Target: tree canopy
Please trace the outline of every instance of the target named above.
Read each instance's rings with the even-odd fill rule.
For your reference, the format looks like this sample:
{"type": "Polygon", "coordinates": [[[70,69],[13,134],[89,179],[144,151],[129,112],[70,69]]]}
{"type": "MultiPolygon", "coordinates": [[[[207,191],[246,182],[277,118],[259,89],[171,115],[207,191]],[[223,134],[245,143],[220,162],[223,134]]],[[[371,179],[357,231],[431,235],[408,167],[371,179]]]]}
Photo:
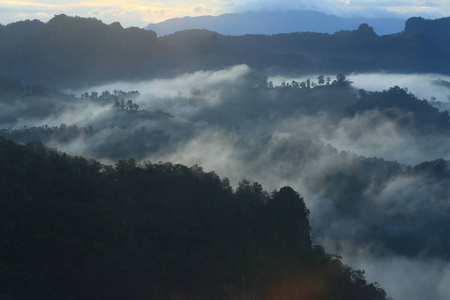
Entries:
{"type": "Polygon", "coordinates": [[[281,299],[386,299],[385,292],[375,284],[366,283],[362,272],[353,270],[334,256],[325,253],[321,246],[311,246],[308,211],[301,196],[288,186],[269,194],[258,184],[244,181],[234,190],[225,178],[221,180],[214,172],[204,172],[200,166],[189,167],[168,163],[151,163],[137,164],[134,159],[121,160],[113,167],[80,157],[72,157],[34,142],[22,146],[0,137],[0,262],[0,299],[150,299],[281,299]]]}

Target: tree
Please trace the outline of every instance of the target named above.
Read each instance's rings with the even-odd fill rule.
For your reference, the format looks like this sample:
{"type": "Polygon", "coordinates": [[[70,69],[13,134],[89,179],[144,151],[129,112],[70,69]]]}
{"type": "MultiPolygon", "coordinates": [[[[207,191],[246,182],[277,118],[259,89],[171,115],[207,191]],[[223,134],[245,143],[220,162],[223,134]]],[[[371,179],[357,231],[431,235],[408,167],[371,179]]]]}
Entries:
{"type": "Polygon", "coordinates": [[[109,99],[111,98],[111,94],[110,92],[106,90],[107,91],[103,91],[100,97],[100,98],[105,99],[109,99]]]}
{"type": "Polygon", "coordinates": [[[309,79],[306,80],[306,85],[309,90],[311,87],[311,80],[309,79]]]}
{"type": "Polygon", "coordinates": [[[290,187],[286,186],[274,193],[268,203],[270,209],[276,217],[274,226],[281,232],[285,234],[292,243],[304,248],[304,247],[308,248],[311,247],[311,240],[309,232],[310,231],[309,220],[309,210],[307,209],[303,198],[295,191],[290,187]]]}
{"type": "Polygon", "coordinates": [[[344,74],[340,73],[336,75],[336,79],[338,84],[340,84],[346,81],[346,76],[344,74]]]}
{"type": "Polygon", "coordinates": [[[92,91],[90,96],[88,97],[93,100],[94,100],[98,98],[98,93],[94,91],[92,91]]]}
{"type": "Polygon", "coordinates": [[[332,84],[343,87],[349,87],[353,82],[347,79],[345,75],[341,73],[339,73],[336,77],[336,79],[332,84]]]}
{"type": "Polygon", "coordinates": [[[319,75],[317,78],[318,82],[318,85],[322,85],[325,84],[325,77],[323,75],[319,75]]]}
{"type": "Polygon", "coordinates": [[[126,104],[126,109],[129,110],[133,110],[133,102],[130,100],[128,100],[126,104]]]}

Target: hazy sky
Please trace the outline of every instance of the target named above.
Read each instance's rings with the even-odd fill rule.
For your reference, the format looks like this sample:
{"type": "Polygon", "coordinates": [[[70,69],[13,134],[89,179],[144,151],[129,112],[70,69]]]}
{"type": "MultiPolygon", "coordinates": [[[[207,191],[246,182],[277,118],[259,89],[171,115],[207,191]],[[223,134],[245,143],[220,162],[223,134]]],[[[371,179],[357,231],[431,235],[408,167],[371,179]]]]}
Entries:
{"type": "Polygon", "coordinates": [[[95,17],[108,24],[118,20],[124,27],[135,26],[142,27],[150,23],[156,23],[170,18],[188,16],[211,15],[217,15],[229,12],[238,12],[263,9],[276,10],[301,9],[310,9],[343,16],[362,16],[367,17],[390,16],[399,16],[403,17],[418,16],[433,18],[450,16],[450,0],[430,0],[426,1],[412,0],[172,0],[158,1],[130,0],[126,1],[110,0],[86,0],[82,1],[70,0],[30,0],[26,1],[0,0],[0,24],[4,25],[16,21],[28,19],[39,19],[46,22],[55,14],[64,13],[71,16],[95,17]]]}

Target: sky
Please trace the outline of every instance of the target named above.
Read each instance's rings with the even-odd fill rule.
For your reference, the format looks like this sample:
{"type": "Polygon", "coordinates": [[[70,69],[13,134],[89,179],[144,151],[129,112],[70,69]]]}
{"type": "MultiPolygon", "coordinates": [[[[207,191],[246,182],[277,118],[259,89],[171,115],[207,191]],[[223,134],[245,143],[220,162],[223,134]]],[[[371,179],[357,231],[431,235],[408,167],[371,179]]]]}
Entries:
{"type": "Polygon", "coordinates": [[[450,0],[430,0],[426,1],[414,0],[182,0],[148,1],[130,0],[126,1],[110,0],[86,0],[82,1],[70,0],[27,0],[29,1],[0,0],[0,24],[4,25],[21,20],[32,19],[38,19],[45,22],[52,18],[55,14],[65,14],[70,16],[93,17],[101,20],[107,24],[118,21],[125,27],[143,27],[151,23],[156,23],[172,18],[188,16],[217,15],[225,13],[264,10],[280,10],[309,9],[336,15],[350,17],[354,16],[369,17],[404,17],[421,16],[427,18],[437,18],[450,16],[450,0]]]}

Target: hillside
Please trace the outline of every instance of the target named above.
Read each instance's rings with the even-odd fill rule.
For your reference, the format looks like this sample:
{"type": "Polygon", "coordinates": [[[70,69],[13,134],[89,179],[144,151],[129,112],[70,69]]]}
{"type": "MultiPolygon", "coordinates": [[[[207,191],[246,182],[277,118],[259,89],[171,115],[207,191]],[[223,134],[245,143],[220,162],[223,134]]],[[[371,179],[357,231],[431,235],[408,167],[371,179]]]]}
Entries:
{"type": "Polygon", "coordinates": [[[119,161],[114,167],[102,165],[98,162],[80,157],[71,157],[45,147],[38,143],[19,145],[0,137],[0,185],[3,195],[0,200],[1,246],[0,298],[5,299],[157,299],[236,299],[300,299],[386,299],[386,293],[375,284],[367,283],[362,271],[356,271],[343,264],[334,256],[325,253],[322,247],[310,245],[308,212],[302,197],[288,186],[269,194],[257,183],[242,181],[236,190],[232,190],[227,179],[221,179],[212,172],[206,173],[199,166],[189,167],[167,163],[137,165],[133,159],[119,161]]]}
{"type": "Polygon", "coordinates": [[[0,73],[19,78],[28,82],[38,82],[65,87],[69,86],[82,85],[121,79],[126,80],[152,76],[163,56],[163,51],[154,32],[133,28],[124,29],[119,23],[107,25],[96,19],[92,18],[71,17],[64,15],[57,15],[45,24],[39,21],[21,21],[4,26],[0,26],[0,73]]]}
{"type": "Polygon", "coordinates": [[[437,45],[449,51],[450,51],[450,17],[437,19],[432,20],[419,17],[415,17],[408,19],[405,25],[404,33],[408,35],[423,35],[431,41],[437,45]]]}
{"type": "Polygon", "coordinates": [[[422,35],[398,34],[383,36],[378,36],[368,24],[361,24],[358,29],[341,31],[331,34],[307,32],[269,35],[258,35],[226,36],[203,30],[187,30],[168,35],[160,38],[161,43],[182,53],[179,60],[186,55],[195,62],[194,66],[221,67],[225,64],[232,64],[245,63],[254,68],[265,70],[274,73],[292,72],[297,74],[326,73],[377,72],[381,71],[390,72],[431,72],[447,74],[449,69],[450,54],[444,49],[435,44],[422,35]]]}

